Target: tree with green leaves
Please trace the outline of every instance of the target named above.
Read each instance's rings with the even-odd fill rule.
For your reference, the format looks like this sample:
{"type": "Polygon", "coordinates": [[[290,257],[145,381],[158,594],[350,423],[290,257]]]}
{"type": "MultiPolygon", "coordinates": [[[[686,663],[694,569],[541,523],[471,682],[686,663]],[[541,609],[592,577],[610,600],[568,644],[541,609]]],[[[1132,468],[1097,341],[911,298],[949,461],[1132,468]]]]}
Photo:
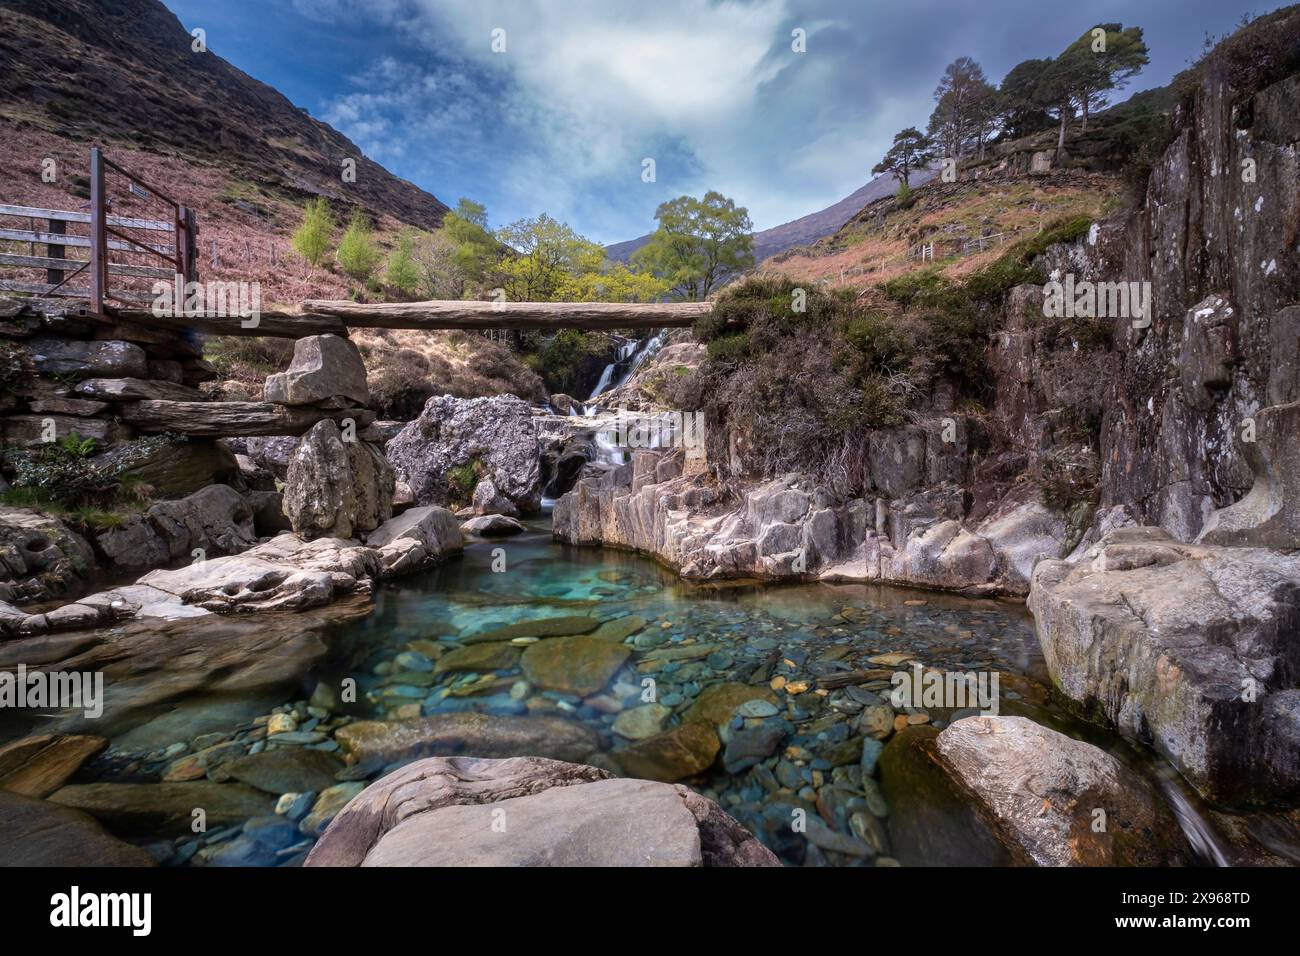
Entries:
{"type": "Polygon", "coordinates": [[[381,255],[373,240],[369,223],[363,213],[356,211],[353,215],[336,251],[336,258],[344,273],[356,281],[362,282],[370,277],[379,261],[381,255]]]}
{"type": "Polygon", "coordinates": [[[746,208],[736,206],[734,201],[715,191],[708,191],[702,199],[684,196],[662,203],[654,213],[659,225],[647,244],[633,254],[633,265],[663,279],[676,294],[689,299],[703,300],[728,276],[752,267],[754,263],[752,225],[746,208]]]}
{"type": "Polygon", "coordinates": [[[554,301],[560,298],[559,291],[572,275],[600,270],[606,255],[601,246],[581,236],[569,226],[543,213],[536,218],[519,220],[498,230],[495,238],[511,250],[498,261],[494,275],[510,301],[554,301]]]}
{"type": "Polygon", "coordinates": [[[1052,104],[1045,98],[1046,88],[1042,80],[1054,63],[1050,58],[1025,60],[1013,67],[1004,78],[998,90],[997,107],[999,120],[1006,133],[1013,138],[1018,138],[1050,127],[1053,123],[1048,111],[1052,104]]]}
{"type": "Polygon", "coordinates": [[[462,197],[455,210],[446,214],[440,230],[449,240],[453,249],[452,256],[455,266],[469,284],[481,286],[490,269],[497,261],[501,252],[499,243],[489,230],[486,207],[481,204],[462,197]]]}
{"type": "Polygon", "coordinates": [[[945,156],[957,159],[973,148],[981,149],[991,112],[989,108],[995,92],[988,82],[981,66],[970,57],[961,56],[947,66],[934,93],[936,105],[929,122],[928,133],[943,149],[945,156]]]}
{"type": "Polygon", "coordinates": [[[415,238],[410,231],[404,231],[399,236],[396,244],[388,259],[385,277],[386,284],[401,293],[408,296],[416,292],[420,282],[420,271],[415,260],[415,238]]]}
{"type": "Polygon", "coordinates": [[[302,221],[291,237],[291,247],[306,260],[313,269],[320,265],[329,249],[334,225],[328,201],[323,197],[317,197],[306,204],[302,221]]]}
{"type": "Polygon", "coordinates": [[[934,159],[933,143],[929,138],[914,127],[908,127],[895,134],[892,145],[881,161],[872,168],[872,174],[893,173],[910,190],[910,174],[917,169],[927,167],[934,159]]]}
{"type": "Polygon", "coordinates": [[[1083,35],[1065,51],[1061,59],[1069,61],[1074,100],[1082,115],[1082,127],[1086,130],[1091,113],[1105,106],[1110,91],[1120,88],[1149,63],[1149,53],[1140,27],[1124,28],[1119,22],[1098,25],[1083,35]]]}

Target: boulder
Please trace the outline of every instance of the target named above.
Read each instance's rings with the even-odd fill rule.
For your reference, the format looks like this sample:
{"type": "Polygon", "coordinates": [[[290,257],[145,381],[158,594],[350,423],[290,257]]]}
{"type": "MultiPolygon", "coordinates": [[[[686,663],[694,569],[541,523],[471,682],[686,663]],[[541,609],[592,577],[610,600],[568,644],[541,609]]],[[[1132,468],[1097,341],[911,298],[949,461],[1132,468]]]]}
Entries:
{"type": "Polygon", "coordinates": [[[1125,527],[1113,531],[1074,562],[1044,561],[1035,569],[1029,603],[1051,680],[1067,698],[1165,755],[1202,794],[1217,803],[1272,802],[1300,798],[1300,657],[1294,637],[1300,624],[1300,555],[1253,548],[1232,548],[1180,543],[1156,527],[1125,527]]]}
{"type": "Polygon", "coordinates": [[[497,492],[522,512],[536,512],[540,506],[541,490],[538,440],[529,404],[514,396],[507,395],[488,398],[460,399],[447,395],[430,397],[417,420],[411,422],[387,445],[386,452],[400,480],[409,484],[419,504],[460,505],[469,503],[475,489],[484,477],[491,480],[497,492]]]}
{"type": "Polygon", "coordinates": [[[252,508],[237,491],[226,485],[211,485],[182,499],[155,503],[145,513],[126,519],[123,526],[98,534],[96,544],[115,566],[127,568],[163,565],[181,558],[190,558],[196,549],[201,549],[204,557],[237,554],[257,544],[252,508]]]}
{"type": "Polygon", "coordinates": [[[284,496],[284,509],[296,533],[306,538],[329,537],[349,538],[373,531],[391,516],[394,481],[393,470],[378,449],[363,441],[345,441],[337,425],[328,419],[316,424],[303,436],[290,462],[284,496]]]}
{"type": "Polygon", "coordinates": [[[376,770],[389,765],[432,756],[471,755],[489,757],[540,756],[559,760],[580,761],[599,749],[599,739],[593,731],[576,722],[552,715],[502,716],[461,711],[396,722],[362,721],[341,727],[335,734],[349,762],[364,770],[376,770]]]}
{"type": "Polygon", "coordinates": [[[339,813],[308,856],[307,866],[735,866],[779,866],[777,858],[716,804],[682,786],[612,778],[602,769],[531,757],[497,760],[464,757],[424,759],[385,776],[356,797],[339,813]]]}
{"type": "Polygon", "coordinates": [[[366,543],[370,548],[377,548],[383,577],[413,572],[429,566],[462,549],[461,532],[454,516],[446,509],[434,506],[408,510],[385,522],[367,536],[366,543]]]}
{"type": "Polygon", "coordinates": [[[359,351],[354,343],[338,335],[324,334],[296,339],[293,359],[287,371],[268,376],[264,389],[265,401],[287,405],[332,405],[340,407],[369,405],[366,370],[359,351]]]}
{"type": "Polygon", "coordinates": [[[90,378],[102,377],[115,378],[130,377],[148,379],[147,355],[140,346],[124,341],[85,341],[47,337],[36,337],[27,342],[29,356],[36,370],[48,377],[73,374],[90,378]]]}
{"type": "Polygon", "coordinates": [[[28,509],[0,506],[0,601],[15,603],[49,600],[76,587],[94,568],[94,553],[87,542],[57,519],[28,509]]]}
{"type": "Polygon", "coordinates": [[[499,493],[495,484],[489,477],[478,482],[473,492],[471,504],[475,515],[503,515],[513,518],[517,518],[519,513],[513,502],[508,498],[499,493]]]}
{"type": "Polygon", "coordinates": [[[1189,862],[1185,841],[1172,811],[1147,781],[1098,747],[1066,736],[1021,717],[966,717],[945,728],[934,741],[944,769],[965,789],[1013,854],[1041,866],[1138,866],[1177,865],[1189,862]]]}
{"type": "Polygon", "coordinates": [[[460,529],[463,533],[476,535],[480,537],[497,537],[508,536],[521,533],[528,529],[517,519],[501,514],[486,514],[467,520],[460,525],[460,529]]]}
{"type": "Polygon", "coordinates": [[[43,800],[0,791],[0,867],[82,867],[154,866],[155,862],[147,852],[111,836],[93,817],[73,809],[43,800]]]}
{"type": "Polygon", "coordinates": [[[241,437],[225,439],[224,443],[235,453],[245,455],[256,465],[269,471],[276,477],[284,481],[287,477],[288,467],[299,442],[299,438],[288,436],[269,436],[267,437],[241,437]]]}

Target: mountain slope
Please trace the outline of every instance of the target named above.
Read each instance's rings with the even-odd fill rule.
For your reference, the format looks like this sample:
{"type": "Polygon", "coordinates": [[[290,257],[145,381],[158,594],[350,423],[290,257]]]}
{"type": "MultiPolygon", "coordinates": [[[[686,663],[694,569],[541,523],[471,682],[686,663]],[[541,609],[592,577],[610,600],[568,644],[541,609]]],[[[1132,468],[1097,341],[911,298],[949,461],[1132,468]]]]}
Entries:
{"type": "MultiPolygon", "coordinates": [[[[882,175],[876,177],[845,198],[826,208],[791,221],[754,234],[755,261],[759,262],[784,250],[813,242],[838,230],[866,205],[882,197],[893,194],[898,189],[898,180],[891,175],[882,175]]],[[[627,261],[634,252],[646,244],[650,238],[648,234],[637,238],[607,246],[606,251],[610,258],[619,261],[627,261]]],[[[912,186],[929,182],[935,171],[924,170],[912,175],[912,186]]]]}
{"type": "Polygon", "coordinates": [[[436,228],[447,208],[441,201],[362,156],[358,147],[336,130],[310,117],[273,88],[252,78],[211,52],[193,53],[192,38],[177,18],[157,0],[2,0],[0,8],[0,116],[63,137],[174,153],[193,162],[217,161],[247,183],[295,195],[320,194],[423,229],[436,228]],[[356,183],[343,184],[340,164],[348,157],[357,160],[356,183]]]}

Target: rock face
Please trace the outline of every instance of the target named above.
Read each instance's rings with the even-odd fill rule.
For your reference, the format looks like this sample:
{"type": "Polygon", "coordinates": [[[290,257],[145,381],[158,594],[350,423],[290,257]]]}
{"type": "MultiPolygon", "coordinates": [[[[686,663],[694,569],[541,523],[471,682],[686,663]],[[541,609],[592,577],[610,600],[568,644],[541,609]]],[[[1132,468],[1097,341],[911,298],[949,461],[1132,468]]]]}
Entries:
{"type": "Polygon", "coordinates": [[[1254,416],[1254,441],[1241,443],[1245,456],[1254,474],[1254,483],[1246,496],[1238,502],[1211,514],[1197,541],[1202,543],[1292,549],[1300,547],[1300,451],[1296,439],[1300,432],[1300,401],[1289,404],[1264,408],[1254,416]]]}
{"type": "Polygon", "coordinates": [[[523,513],[539,510],[541,493],[538,441],[530,407],[520,399],[510,395],[465,400],[446,395],[429,398],[417,420],[408,424],[385,448],[399,479],[409,484],[419,504],[467,504],[482,478],[490,479],[497,492],[523,513]]]}
{"type": "Polygon", "coordinates": [[[778,866],[778,859],[714,803],[681,786],[611,778],[605,770],[533,757],[497,760],[464,757],[424,759],[385,776],[350,802],[337,816],[308,856],[307,866],[778,866]],[[506,839],[494,821],[504,821],[506,839]]]}
{"type": "Polygon", "coordinates": [[[252,508],[238,492],[226,485],[211,485],[182,499],[155,503],[145,513],[127,519],[121,527],[97,535],[96,544],[115,566],[129,568],[156,566],[191,557],[195,549],[201,549],[207,557],[236,554],[257,544],[252,508]]]}
{"type": "Polygon", "coordinates": [[[1172,812],[1148,783],[1100,748],[1065,736],[1021,717],[968,717],[949,725],[935,739],[936,750],[945,769],[970,793],[977,806],[1013,853],[1041,866],[1170,865],[1188,862],[1184,840],[1172,812]]]}
{"type": "Polygon", "coordinates": [[[15,603],[49,600],[75,587],[94,567],[94,555],[88,543],[57,519],[26,509],[0,506],[0,602],[15,603]]]}
{"type": "Polygon", "coordinates": [[[369,405],[369,396],[365,366],[356,345],[348,339],[332,334],[307,336],[296,340],[293,359],[287,371],[269,376],[265,382],[264,395],[266,401],[286,405],[316,405],[340,407],[369,405]]]}
{"type": "Polygon", "coordinates": [[[1283,554],[1261,549],[1182,544],[1154,527],[1117,529],[1073,564],[1055,560],[1038,565],[1029,602],[1052,680],[1065,695],[1131,737],[1149,743],[1168,758],[1207,798],[1225,803],[1300,798],[1300,641],[1300,554],[1283,554]]]}
{"type": "Polygon", "coordinates": [[[374,530],[391,516],[395,477],[392,469],[377,447],[358,440],[344,441],[338,426],[329,419],[317,423],[302,439],[289,463],[284,498],[284,508],[296,533],[306,538],[327,536],[349,538],[374,530]]]}

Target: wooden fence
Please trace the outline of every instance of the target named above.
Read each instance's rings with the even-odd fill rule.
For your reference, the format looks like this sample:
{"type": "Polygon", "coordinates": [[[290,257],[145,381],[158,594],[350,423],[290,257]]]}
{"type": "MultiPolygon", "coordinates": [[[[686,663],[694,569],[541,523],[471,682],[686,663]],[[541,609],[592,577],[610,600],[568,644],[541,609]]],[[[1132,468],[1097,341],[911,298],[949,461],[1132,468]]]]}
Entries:
{"type": "Polygon", "coordinates": [[[197,223],[193,212],[104,156],[97,147],[90,152],[90,201],[84,212],[0,204],[0,293],[15,292],[45,297],[86,298],[88,312],[103,316],[108,300],[136,306],[153,298],[136,280],[172,280],[179,274],[184,282],[197,281],[197,223]],[[125,179],[128,193],[138,199],[154,199],[169,208],[168,220],[111,215],[106,179],[108,171],[125,179]]]}

